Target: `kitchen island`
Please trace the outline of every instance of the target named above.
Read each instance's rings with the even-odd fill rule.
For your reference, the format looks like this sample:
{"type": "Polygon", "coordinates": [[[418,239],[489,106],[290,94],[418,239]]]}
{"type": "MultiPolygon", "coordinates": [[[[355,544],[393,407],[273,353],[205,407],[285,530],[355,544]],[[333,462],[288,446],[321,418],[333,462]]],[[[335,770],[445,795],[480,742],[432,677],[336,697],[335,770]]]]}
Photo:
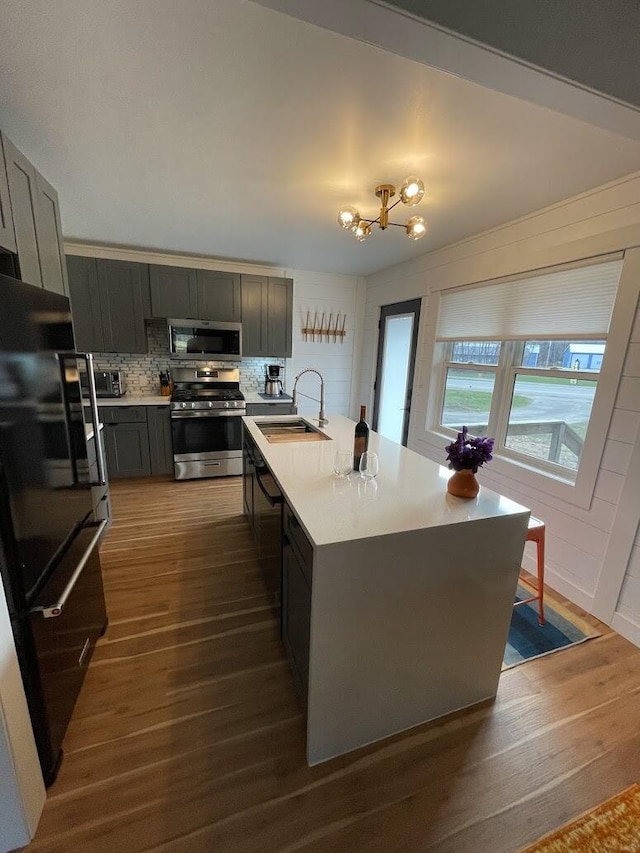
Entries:
{"type": "Polygon", "coordinates": [[[356,472],[341,480],[332,472],[335,451],[352,449],[355,422],[333,414],[322,432],[331,440],[272,443],[258,429],[263,417],[243,418],[246,434],[283,494],[283,636],[307,713],[307,761],[312,765],[496,695],[530,511],[484,487],[473,501],[451,497],[446,490],[449,470],[373,432],[368,447],[379,454],[380,472],[375,481],[364,481],[356,472]]]}

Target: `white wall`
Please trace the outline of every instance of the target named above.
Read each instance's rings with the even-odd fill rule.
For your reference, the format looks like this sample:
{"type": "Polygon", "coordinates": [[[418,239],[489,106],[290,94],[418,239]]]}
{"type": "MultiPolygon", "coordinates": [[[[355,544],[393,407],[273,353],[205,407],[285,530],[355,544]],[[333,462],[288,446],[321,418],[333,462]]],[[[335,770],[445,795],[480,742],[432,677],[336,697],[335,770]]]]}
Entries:
{"type": "Polygon", "coordinates": [[[28,844],[35,832],[45,799],[45,791],[18,664],[4,591],[0,582],[0,852],[13,850],[28,844]]]}
{"type": "MultiPolygon", "coordinates": [[[[325,381],[325,407],[328,415],[333,412],[349,416],[354,410],[352,378],[354,374],[354,358],[361,333],[361,319],[364,307],[365,281],[362,277],[295,270],[289,270],[286,274],[294,279],[293,334],[293,357],[287,360],[286,371],[286,390],[291,393],[296,375],[305,368],[312,367],[319,370],[325,381]],[[307,311],[312,324],[315,315],[319,324],[324,312],[326,325],[331,313],[335,320],[336,314],[345,315],[345,337],[334,342],[332,337],[313,340],[309,335],[305,341],[302,329],[306,324],[307,311]]],[[[319,398],[319,380],[311,374],[300,379],[298,389],[311,396],[319,398]]],[[[299,413],[317,416],[319,409],[318,403],[299,397],[298,408],[299,413]]]]}
{"type": "MultiPolygon", "coordinates": [[[[377,342],[377,323],[380,305],[423,296],[419,350],[408,446],[440,463],[444,461],[443,447],[433,443],[425,428],[430,375],[431,347],[426,345],[427,330],[434,319],[429,310],[429,294],[446,288],[481,281],[620,250],[640,245],[640,174],[635,174],[501,227],[370,276],[367,281],[364,334],[359,382],[360,395],[371,404],[377,342]]],[[[612,531],[616,525],[616,541],[635,537],[640,509],[640,493],[636,502],[635,525],[628,512],[620,512],[622,491],[633,487],[628,471],[634,449],[638,447],[640,415],[640,383],[638,365],[639,320],[635,326],[621,376],[614,377],[612,384],[619,385],[612,410],[606,446],[600,464],[594,495],[586,509],[559,499],[541,489],[523,483],[515,466],[502,466],[500,475],[491,465],[481,471],[482,482],[527,506],[547,523],[547,579],[550,585],[581,606],[613,622],[613,612],[630,554],[624,547],[610,548],[612,531]],[[614,605],[608,615],[595,599],[606,591],[610,598],[612,582],[615,589],[614,605]]],[[[626,621],[623,626],[617,618],[615,628],[640,645],[640,590],[638,552],[634,550],[620,602],[626,621]]],[[[534,567],[532,546],[527,546],[526,565],[534,567]]]]}

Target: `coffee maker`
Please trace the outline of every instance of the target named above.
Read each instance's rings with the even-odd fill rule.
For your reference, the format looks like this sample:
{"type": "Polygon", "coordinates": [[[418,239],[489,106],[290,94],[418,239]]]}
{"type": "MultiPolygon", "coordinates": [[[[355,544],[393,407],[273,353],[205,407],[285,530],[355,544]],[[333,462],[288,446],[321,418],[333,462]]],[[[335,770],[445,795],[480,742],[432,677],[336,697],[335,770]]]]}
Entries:
{"type": "Polygon", "coordinates": [[[283,394],[283,384],[279,377],[281,368],[280,365],[265,365],[265,381],[264,392],[265,396],[277,397],[283,394]]]}

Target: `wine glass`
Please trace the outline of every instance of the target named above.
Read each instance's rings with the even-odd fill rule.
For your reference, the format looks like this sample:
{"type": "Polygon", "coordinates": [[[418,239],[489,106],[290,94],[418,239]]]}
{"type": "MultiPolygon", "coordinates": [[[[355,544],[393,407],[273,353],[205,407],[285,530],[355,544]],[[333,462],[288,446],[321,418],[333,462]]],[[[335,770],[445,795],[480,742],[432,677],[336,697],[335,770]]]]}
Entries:
{"type": "Polygon", "coordinates": [[[338,478],[344,478],[352,471],[353,461],[351,451],[345,450],[337,450],[334,459],[333,469],[338,478]]]}
{"type": "Polygon", "coordinates": [[[360,474],[367,479],[372,479],[377,476],[379,469],[379,462],[378,455],[372,451],[365,451],[361,456],[359,468],[360,474]]]}

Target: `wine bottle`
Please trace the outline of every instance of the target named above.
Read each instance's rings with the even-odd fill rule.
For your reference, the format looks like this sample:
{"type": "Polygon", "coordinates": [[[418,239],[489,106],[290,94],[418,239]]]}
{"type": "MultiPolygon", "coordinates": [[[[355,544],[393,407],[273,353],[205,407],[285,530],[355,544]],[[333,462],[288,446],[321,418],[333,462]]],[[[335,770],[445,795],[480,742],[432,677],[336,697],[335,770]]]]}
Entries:
{"type": "Polygon", "coordinates": [[[368,449],[369,435],[369,427],[366,421],[366,406],[361,405],[360,410],[360,419],[355,428],[354,443],[354,454],[353,467],[355,471],[358,471],[362,454],[368,449]]]}

